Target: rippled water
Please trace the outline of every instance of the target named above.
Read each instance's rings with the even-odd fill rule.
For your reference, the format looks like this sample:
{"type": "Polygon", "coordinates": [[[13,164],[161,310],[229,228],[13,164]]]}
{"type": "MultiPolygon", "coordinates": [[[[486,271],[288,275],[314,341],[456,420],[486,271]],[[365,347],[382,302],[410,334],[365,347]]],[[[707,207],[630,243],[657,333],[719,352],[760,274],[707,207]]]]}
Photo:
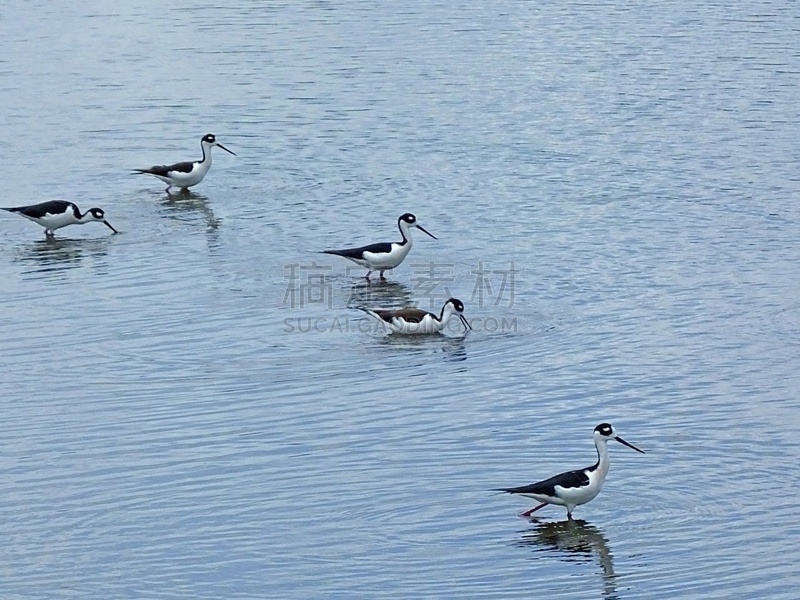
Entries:
{"type": "Polygon", "coordinates": [[[4,207],[62,198],[104,208],[120,236],[97,224],[60,230],[49,243],[36,225],[10,214],[0,214],[0,524],[3,597],[294,598],[795,598],[800,579],[796,484],[799,478],[800,256],[797,241],[800,141],[800,10],[784,3],[411,3],[318,1],[293,3],[136,2],[105,6],[82,2],[14,2],[0,10],[0,81],[4,207]],[[560,507],[542,509],[539,523],[516,518],[529,502],[489,492],[494,487],[526,483],[594,461],[591,431],[607,420],[647,455],[613,444],[611,474],[602,494],[567,523],[560,507]],[[421,339],[384,336],[357,307],[413,304],[437,309],[450,294],[463,299],[476,331],[421,339]],[[365,285],[361,271],[319,250],[397,238],[396,218],[409,210],[438,240],[417,234],[411,256],[384,284],[365,285]],[[158,180],[129,174],[130,169],[199,157],[199,137],[210,130],[239,157],[217,152],[210,175],[189,194],[168,198],[158,180]]]}

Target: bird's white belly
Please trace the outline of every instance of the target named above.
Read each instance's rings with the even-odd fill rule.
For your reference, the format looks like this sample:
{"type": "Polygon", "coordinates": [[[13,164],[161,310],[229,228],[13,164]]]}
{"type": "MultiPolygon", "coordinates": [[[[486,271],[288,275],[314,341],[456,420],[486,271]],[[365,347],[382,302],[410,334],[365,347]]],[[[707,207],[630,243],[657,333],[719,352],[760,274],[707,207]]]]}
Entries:
{"type": "Polygon", "coordinates": [[[203,170],[196,167],[189,173],[174,171],[169,172],[169,182],[178,187],[190,187],[201,182],[207,171],[207,169],[203,170]]]}
{"type": "Polygon", "coordinates": [[[577,488],[562,488],[560,485],[555,487],[556,492],[561,499],[563,504],[579,505],[587,503],[596,497],[600,491],[602,486],[598,484],[592,485],[591,484],[577,488]]]}
{"type": "Polygon", "coordinates": [[[596,497],[601,490],[603,482],[600,478],[598,472],[595,471],[589,474],[590,482],[586,485],[578,487],[565,487],[558,485],[554,486],[554,496],[543,494],[523,494],[540,502],[544,502],[564,506],[575,506],[587,503],[596,497]]]}
{"type": "Polygon", "coordinates": [[[71,209],[66,212],[53,215],[48,214],[43,217],[37,219],[29,217],[25,217],[52,231],[72,224],[80,223],[75,217],[71,209]]]}
{"type": "Polygon", "coordinates": [[[392,250],[388,253],[373,253],[367,251],[363,252],[363,258],[367,267],[374,270],[379,269],[389,269],[398,266],[404,259],[410,250],[411,244],[407,243],[403,245],[392,243],[392,250]]]}
{"type": "Polygon", "coordinates": [[[419,323],[410,323],[395,317],[389,325],[392,332],[397,333],[414,335],[415,334],[428,334],[440,332],[445,325],[429,315],[426,315],[419,323]]]}

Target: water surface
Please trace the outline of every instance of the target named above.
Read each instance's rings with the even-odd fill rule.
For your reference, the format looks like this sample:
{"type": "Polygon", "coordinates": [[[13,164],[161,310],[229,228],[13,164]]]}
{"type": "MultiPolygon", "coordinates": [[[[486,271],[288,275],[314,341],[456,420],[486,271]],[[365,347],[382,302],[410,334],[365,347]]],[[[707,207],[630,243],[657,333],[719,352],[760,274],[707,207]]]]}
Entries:
{"type": "Polygon", "coordinates": [[[24,218],[0,214],[0,451],[2,597],[301,598],[793,598],[800,580],[798,508],[790,487],[800,478],[798,207],[800,14],[793,6],[757,3],[515,3],[253,2],[244,4],[141,2],[110,7],[64,2],[16,3],[0,12],[0,92],[5,139],[0,166],[6,207],[62,198],[105,209],[119,236],[96,224],[60,230],[52,242],[24,218]],[[534,523],[515,517],[529,502],[489,492],[490,488],[526,483],[593,462],[592,428],[608,420],[646,456],[612,445],[610,477],[601,495],[566,524],[563,508],[549,506],[534,523]],[[413,340],[383,335],[357,307],[417,305],[437,310],[449,295],[463,299],[475,331],[413,340]],[[366,286],[360,270],[320,250],[398,238],[396,218],[411,211],[439,241],[418,234],[408,260],[385,282],[366,286]],[[167,197],[159,181],[128,172],[151,164],[200,158],[199,137],[210,131],[239,157],[219,152],[207,178],[189,194],[167,197]]]}

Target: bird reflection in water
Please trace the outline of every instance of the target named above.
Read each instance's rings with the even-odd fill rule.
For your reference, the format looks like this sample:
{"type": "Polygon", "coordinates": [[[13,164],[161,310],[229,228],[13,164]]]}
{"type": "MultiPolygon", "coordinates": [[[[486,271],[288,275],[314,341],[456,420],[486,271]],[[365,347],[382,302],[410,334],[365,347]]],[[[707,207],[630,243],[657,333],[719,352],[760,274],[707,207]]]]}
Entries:
{"type": "Polygon", "coordinates": [[[194,193],[188,190],[182,190],[178,193],[170,194],[163,200],[162,204],[167,210],[167,215],[173,218],[183,221],[188,221],[188,217],[199,214],[203,218],[207,232],[214,232],[218,229],[221,222],[215,215],[208,201],[208,197],[203,195],[194,193]]]}
{"type": "MultiPolygon", "coordinates": [[[[383,346],[389,348],[400,348],[421,351],[422,357],[419,364],[426,364],[428,355],[441,353],[444,361],[451,362],[458,362],[467,360],[465,337],[452,337],[441,335],[422,335],[418,336],[396,335],[386,335],[378,342],[383,346]]],[[[385,328],[381,323],[374,321],[375,332],[385,333],[385,328]]]]}
{"type": "Polygon", "coordinates": [[[567,520],[559,522],[540,522],[533,518],[534,529],[523,532],[522,537],[514,544],[523,547],[542,548],[556,553],[559,558],[568,562],[588,562],[596,558],[602,570],[603,596],[606,600],[619,600],[616,588],[616,575],[614,571],[613,558],[606,538],[601,530],[583,520],[567,520]]]}
{"type": "Polygon", "coordinates": [[[364,306],[370,306],[384,308],[400,308],[411,306],[412,300],[408,286],[398,282],[383,280],[372,282],[362,280],[350,287],[350,293],[347,303],[348,308],[358,308],[364,306]]]}
{"type": "Polygon", "coordinates": [[[97,238],[49,238],[38,240],[20,247],[14,253],[15,260],[31,267],[25,271],[31,273],[38,273],[62,271],[80,266],[85,258],[90,258],[94,260],[106,257],[111,238],[106,236],[97,238]]]}

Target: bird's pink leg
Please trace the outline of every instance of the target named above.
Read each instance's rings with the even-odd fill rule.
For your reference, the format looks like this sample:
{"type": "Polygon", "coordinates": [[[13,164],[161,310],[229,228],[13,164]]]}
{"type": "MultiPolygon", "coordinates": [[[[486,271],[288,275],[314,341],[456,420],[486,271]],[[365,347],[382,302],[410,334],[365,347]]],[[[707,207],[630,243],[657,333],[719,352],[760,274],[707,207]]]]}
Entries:
{"type": "Polygon", "coordinates": [[[525,518],[530,517],[532,513],[540,509],[548,504],[549,503],[543,503],[533,508],[523,512],[519,514],[520,517],[524,517],[525,518]]]}

